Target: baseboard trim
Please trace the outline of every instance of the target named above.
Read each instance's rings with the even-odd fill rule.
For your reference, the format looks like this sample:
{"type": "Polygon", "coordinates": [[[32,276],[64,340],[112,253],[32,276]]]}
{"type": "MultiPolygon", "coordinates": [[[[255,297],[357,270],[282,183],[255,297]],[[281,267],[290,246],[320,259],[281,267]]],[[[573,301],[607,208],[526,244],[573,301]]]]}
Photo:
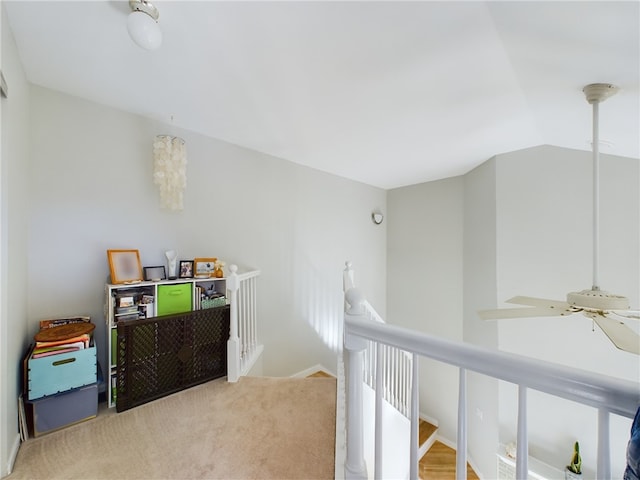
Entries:
{"type": "Polygon", "coordinates": [[[291,375],[292,378],[304,378],[316,372],[320,371],[336,378],[336,374],[332,372],[321,364],[316,364],[318,365],[313,366],[302,371],[291,375]]]}
{"type": "Polygon", "coordinates": [[[419,413],[419,418],[423,419],[424,420],[437,427],[439,427],[438,420],[423,413],[419,413]]]}
{"type": "Polygon", "coordinates": [[[8,460],[7,469],[7,475],[10,475],[12,473],[21,443],[19,434],[17,434],[14,440],[10,453],[8,460]]]}

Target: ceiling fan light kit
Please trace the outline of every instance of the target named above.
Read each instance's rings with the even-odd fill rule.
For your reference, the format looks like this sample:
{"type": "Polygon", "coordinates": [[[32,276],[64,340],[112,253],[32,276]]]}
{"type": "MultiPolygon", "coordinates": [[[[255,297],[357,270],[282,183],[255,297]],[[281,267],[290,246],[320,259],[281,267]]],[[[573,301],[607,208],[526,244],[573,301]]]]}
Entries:
{"type": "Polygon", "coordinates": [[[602,291],[598,285],[599,261],[599,128],[598,120],[600,103],[616,93],[619,89],[612,84],[597,83],[584,86],[583,91],[587,100],[593,107],[593,139],[592,143],[593,163],[593,283],[591,289],[568,293],[566,302],[519,296],[511,299],[506,302],[526,306],[526,308],[516,308],[479,311],[480,319],[489,320],[550,316],[564,316],[580,312],[595,322],[618,349],[640,355],[640,336],[621,321],[607,315],[616,314],[625,318],[636,318],[632,315],[628,315],[630,308],[629,300],[623,296],[602,291]]]}
{"type": "Polygon", "coordinates": [[[156,7],[150,2],[146,0],[130,0],[129,4],[131,11],[127,19],[127,26],[130,36],[137,45],[147,50],[155,50],[162,44],[162,32],[158,24],[159,13],[156,7]]]}

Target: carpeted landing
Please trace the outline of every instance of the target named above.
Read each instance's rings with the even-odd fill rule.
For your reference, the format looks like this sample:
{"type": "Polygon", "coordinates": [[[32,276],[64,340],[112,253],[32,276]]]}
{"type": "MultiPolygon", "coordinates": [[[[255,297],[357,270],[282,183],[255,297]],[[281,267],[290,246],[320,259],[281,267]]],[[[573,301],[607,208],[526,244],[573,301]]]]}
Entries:
{"type": "Polygon", "coordinates": [[[23,443],[18,454],[10,479],[324,479],[334,478],[336,380],[332,378],[305,378],[242,377],[236,385],[219,379],[120,413],[101,411],[97,418],[23,443]]]}

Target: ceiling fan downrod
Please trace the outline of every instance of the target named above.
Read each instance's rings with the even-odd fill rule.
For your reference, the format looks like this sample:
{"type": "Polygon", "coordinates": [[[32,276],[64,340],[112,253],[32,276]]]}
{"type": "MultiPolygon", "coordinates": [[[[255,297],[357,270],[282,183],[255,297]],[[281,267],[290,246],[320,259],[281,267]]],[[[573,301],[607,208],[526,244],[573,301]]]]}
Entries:
{"type": "Polygon", "coordinates": [[[593,278],[592,291],[600,291],[599,282],[599,193],[600,189],[599,180],[599,104],[617,92],[618,88],[612,84],[600,83],[597,83],[584,86],[583,91],[589,104],[593,106],[593,119],[592,123],[593,129],[592,147],[593,159],[593,278]]]}
{"type": "Polygon", "coordinates": [[[567,303],[575,307],[595,311],[624,310],[629,308],[629,303],[626,297],[610,293],[600,290],[599,281],[599,192],[600,188],[599,181],[599,104],[617,92],[618,88],[611,84],[598,83],[585,86],[583,90],[587,100],[593,107],[593,137],[592,141],[593,163],[593,282],[591,290],[585,290],[578,292],[570,292],[567,296],[567,303]]]}

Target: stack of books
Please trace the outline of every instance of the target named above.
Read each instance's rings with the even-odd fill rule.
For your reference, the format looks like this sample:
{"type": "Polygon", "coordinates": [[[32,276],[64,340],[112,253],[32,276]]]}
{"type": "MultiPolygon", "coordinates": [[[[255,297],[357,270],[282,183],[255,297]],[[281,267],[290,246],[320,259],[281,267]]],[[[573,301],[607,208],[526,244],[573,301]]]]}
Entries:
{"type": "Polygon", "coordinates": [[[90,317],[74,317],[70,318],[49,320],[44,320],[40,322],[40,330],[34,337],[36,343],[32,355],[33,359],[81,350],[89,347],[91,342],[91,336],[94,329],[95,325],[90,322],[90,317]]]}

